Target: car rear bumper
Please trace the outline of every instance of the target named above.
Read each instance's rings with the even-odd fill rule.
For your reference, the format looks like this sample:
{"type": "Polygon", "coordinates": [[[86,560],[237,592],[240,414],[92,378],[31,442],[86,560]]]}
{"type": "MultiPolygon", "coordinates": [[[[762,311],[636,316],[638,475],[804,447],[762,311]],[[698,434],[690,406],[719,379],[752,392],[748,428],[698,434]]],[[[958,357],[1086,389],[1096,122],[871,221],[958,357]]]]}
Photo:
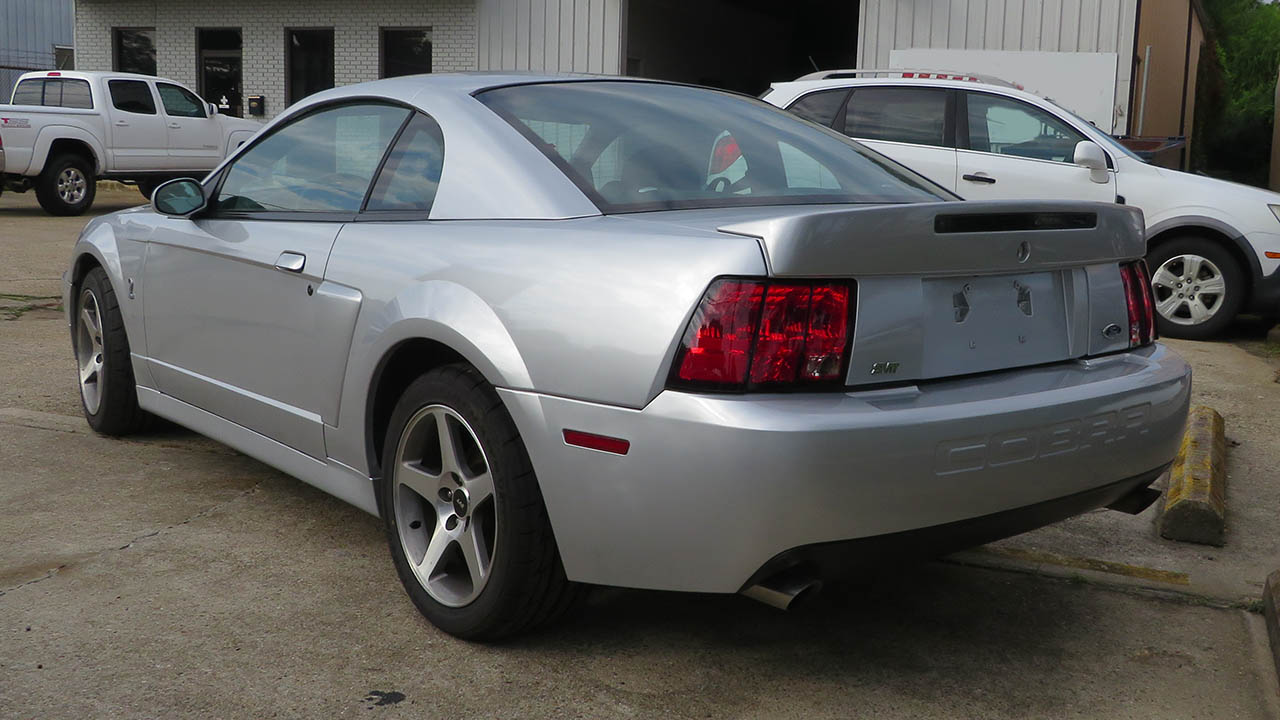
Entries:
{"type": "Polygon", "coordinates": [[[715,396],[666,391],[640,411],[511,390],[499,390],[529,448],[569,578],[585,582],[671,590],[734,592],[776,558],[796,548],[917,531],[999,514],[1019,532],[1066,516],[1041,512],[1044,504],[1085,494],[1084,506],[1066,500],[1068,515],[1110,503],[1110,487],[1127,491],[1174,458],[1185,422],[1191,379],[1189,366],[1167,348],[1158,345],[1113,356],[896,388],[825,394],[715,396]],[[564,444],[564,428],[628,439],[632,445],[625,457],[564,444]]]}

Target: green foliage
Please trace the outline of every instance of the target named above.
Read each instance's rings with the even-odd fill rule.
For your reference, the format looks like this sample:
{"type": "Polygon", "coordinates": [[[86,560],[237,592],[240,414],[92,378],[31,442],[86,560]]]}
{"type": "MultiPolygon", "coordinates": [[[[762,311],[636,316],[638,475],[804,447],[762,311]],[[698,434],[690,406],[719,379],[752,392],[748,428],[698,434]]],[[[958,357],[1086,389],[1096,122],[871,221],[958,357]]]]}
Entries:
{"type": "Polygon", "coordinates": [[[1197,122],[1199,147],[1193,159],[1193,166],[1239,181],[1262,186],[1267,184],[1274,113],[1277,71],[1280,61],[1280,4],[1264,3],[1257,0],[1205,0],[1204,5],[1210,16],[1213,53],[1202,58],[1198,81],[1197,122]]]}

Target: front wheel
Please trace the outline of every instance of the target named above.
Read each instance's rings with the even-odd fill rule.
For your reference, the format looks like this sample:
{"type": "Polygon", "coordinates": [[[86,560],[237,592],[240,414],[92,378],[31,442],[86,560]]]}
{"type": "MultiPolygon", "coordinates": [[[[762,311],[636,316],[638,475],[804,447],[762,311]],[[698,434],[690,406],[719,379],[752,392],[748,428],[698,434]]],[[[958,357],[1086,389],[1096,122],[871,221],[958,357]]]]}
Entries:
{"type": "Polygon", "coordinates": [[[72,326],[73,349],[78,366],[80,393],[84,415],[91,427],[99,433],[116,436],[128,435],[142,429],[149,419],[147,413],[139,408],[128,340],[116,297],[105,271],[95,267],[85,277],[77,289],[72,326]]]}
{"type": "Polygon", "coordinates": [[[83,214],[92,206],[96,193],[96,180],[94,176],[92,162],[77,154],[65,154],[52,159],[45,167],[35,184],[37,199],[43,209],[51,215],[62,216],[75,216],[83,214]]]}
{"type": "Polygon", "coordinates": [[[1232,321],[1243,305],[1248,288],[1245,275],[1238,261],[1221,245],[1202,238],[1184,237],[1162,243],[1149,253],[1147,260],[1152,272],[1152,285],[1156,303],[1158,330],[1164,336],[1196,340],[1206,340],[1220,334],[1232,321]]]}
{"type": "Polygon", "coordinates": [[[492,640],[525,631],[554,619],[572,605],[582,589],[566,579],[534,472],[517,430],[493,388],[470,366],[450,365],[428,372],[408,387],[393,412],[385,442],[380,499],[385,528],[394,564],[406,591],[420,611],[439,628],[460,638],[492,640]]]}

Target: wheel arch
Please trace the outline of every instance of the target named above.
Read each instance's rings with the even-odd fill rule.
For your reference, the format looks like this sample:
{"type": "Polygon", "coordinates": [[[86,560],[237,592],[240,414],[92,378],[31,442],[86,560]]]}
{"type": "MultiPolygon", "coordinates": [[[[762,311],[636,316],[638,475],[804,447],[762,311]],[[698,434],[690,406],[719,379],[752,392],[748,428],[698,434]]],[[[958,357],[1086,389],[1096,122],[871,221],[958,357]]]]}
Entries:
{"type": "Polygon", "coordinates": [[[1250,296],[1257,280],[1261,275],[1261,266],[1256,254],[1243,235],[1225,223],[1207,218],[1201,218],[1179,223],[1161,223],[1148,229],[1148,255],[1161,245],[1180,237],[1198,237],[1219,245],[1228,251],[1246,272],[1248,287],[1250,296]]]}
{"type": "Polygon", "coordinates": [[[49,126],[42,131],[36,140],[32,165],[28,169],[29,175],[39,175],[50,160],[60,154],[73,153],[83,156],[92,164],[95,177],[105,171],[105,165],[103,151],[96,138],[83,129],[67,126],[49,126]],[[41,159],[38,166],[33,162],[37,158],[41,159]]]}

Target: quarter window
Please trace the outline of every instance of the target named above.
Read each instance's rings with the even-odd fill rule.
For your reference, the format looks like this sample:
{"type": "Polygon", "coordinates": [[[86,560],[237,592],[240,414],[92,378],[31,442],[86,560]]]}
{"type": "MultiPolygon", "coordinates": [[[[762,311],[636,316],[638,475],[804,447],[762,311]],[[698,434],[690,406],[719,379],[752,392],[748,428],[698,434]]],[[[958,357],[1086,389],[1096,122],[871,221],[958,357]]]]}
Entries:
{"type": "Polygon", "coordinates": [[[174,117],[186,117],[203,118],[207,117],[204,104],[197,96],[185,89],[178,86],[165,83],[157,83],[156,88],[167,115],[174,117]]]}
{"type": "Polygon", "coordinates": [[[126,112],[152,115],[156,114],[156,108],[152,94],[146,82],[135,80],[110,80],[108,84],[113,106],[117,109],[126,112]]]}
{"type": "Polygon", "coordinates": [[[849,92],[846,88],[815,92],[804,96],[789,107],[790,111],[803,118],[828,127],[832,125],[840,108],[849,92]]]}
{"type": "Polygon", "coordinates": [[[289,123],[254,145],[229,167],[215,203],[218,212],[330,212],[354,213],[359,210],[381,159],[409,114],[409,110],[391,105],[360,104],[342,106],[311,113],[289,123]]]}
{"type": "Polygon", "coordinates": [[[1064,122],[1050,114],[1023,102],[985,93],[969,93],[967,97],[969,137],[970,148],[977,151],[1034,159],[1059,162],[1072,162],[1076,144],[1085,138],[1064,122]]]}
{"type": "Polygon", "coordinates": [[[438,124],[426,115],[418,114],[409,123],[389,155],[370,196],[367,211],[412,211],[427,212],[431,209],[442,172],[444,156],[444,140],[438,124]]]}
{"type": "Polygon", "coordinates": [[[945,147],[946,94],[943,90],[926,88],[870,87],[856,89],[847,106],[845,120],[845,133],[860,139],[891,141],[945,147]]]}
{"type": "Polygon", "coordinates": [[[156,63],[155,28],[114,28],[114,48],[113,69],[117,72],[126,72],[150,75],[155,75],[157,67],[156,63]]]}

